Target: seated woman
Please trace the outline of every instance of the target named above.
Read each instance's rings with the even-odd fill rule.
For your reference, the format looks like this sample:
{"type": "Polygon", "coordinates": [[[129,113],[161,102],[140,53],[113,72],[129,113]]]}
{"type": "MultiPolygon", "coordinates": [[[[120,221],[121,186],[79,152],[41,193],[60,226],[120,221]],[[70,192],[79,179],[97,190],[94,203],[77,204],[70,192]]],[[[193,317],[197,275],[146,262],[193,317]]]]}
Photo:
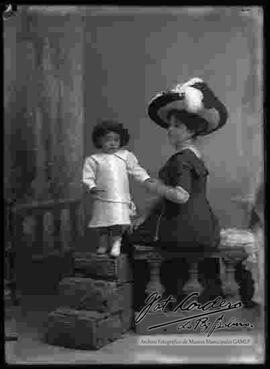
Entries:
{"type": "MultiPolygon", "coordinates": [[[[159,173],[160,180],[166,185],[181,188],[183,193],[183,204],[176,203],[162,197],[157,198],[155,202],[134,222],[134,232],[131,238],[132,243],[146,243],[170,250],[182,248],[196,248],[202,251],[211,248],[215,248],[219,245],[220,229],[219,224],[206,197],[206,188],[208,172],[201,155],[195,144],[197,136],[205,136],[219,129],[227,122],[227,111],[225,107],[214,94],[205,82],[198,78],[193,78],[192,80],[169,91],[159,94],[153,98],[148,107],[148,114],[153,121],[167,131],[169,141],[176,151],[169,159],[159,173]]],[[[202,261],[200,268],[203,283],[205,287],[204,292],[200,297],[201,301],[207,300],[221,294],[220,282],[217,276],[219,272],[216,260],[210,259],[202,261]]],[[[180,266],[177,259],[173,268],[172,262],[163,264],[161,275],[167,293],[178,294],[176,282],[180,269],[182,272],[181,280],[187,279],[187,268],[184,264],[180,266]]]]}

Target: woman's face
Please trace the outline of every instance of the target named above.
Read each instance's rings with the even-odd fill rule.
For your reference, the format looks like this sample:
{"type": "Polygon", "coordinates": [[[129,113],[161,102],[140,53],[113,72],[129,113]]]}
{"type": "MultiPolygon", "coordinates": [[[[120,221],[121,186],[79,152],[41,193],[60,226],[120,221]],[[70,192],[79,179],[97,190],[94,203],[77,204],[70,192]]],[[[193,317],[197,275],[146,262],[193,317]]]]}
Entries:
{"type": "Polygon", "coordinates": [[[193,134],[188,129],[184,123],[179,120],[176,116],[172,114],[170,117],[169,122],[169,126],[167,131],[170,144],[174,147],[185,142],[187,140],[191,138],[193,134]]]}

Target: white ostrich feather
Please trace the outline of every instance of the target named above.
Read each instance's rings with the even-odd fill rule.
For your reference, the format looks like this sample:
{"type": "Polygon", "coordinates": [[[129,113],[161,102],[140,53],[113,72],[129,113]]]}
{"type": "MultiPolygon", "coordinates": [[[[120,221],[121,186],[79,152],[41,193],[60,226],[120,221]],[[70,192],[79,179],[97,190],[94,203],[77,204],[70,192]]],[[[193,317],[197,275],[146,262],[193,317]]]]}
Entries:
{"type": "MultiPolygon", "coordinates": [[[[196,83],[201,83],[204,81],[203,80],[197,77],[195,77],[183,84],[178,84],[170,91],[173,92],[180,94],[178,95],[183,95],[184,99],[183,101],[185,106],[186,111],[190,112],[191,113],[196,113],[202,110],[203,109],[203,105],[202,101],[203,99],[203,95],[201,91],[194,87],[191,87],[196,83]]],[[[162,95],[162,93],[158,93],[151,99],[150,103],[160,96],[162,95]]]]}
{"type": "Polygon", "coordinates": [[[203,81],[203,80],[197,77],[195,77],[183,84],[183,86],[191,86],[195,84],[196,83],[202,83],[203,81]]]}
{"type": "Polygon", "coordinates": [[[183,88],[182,89],[183,85],[182,84],[177,84],[173,89],[172,87],[171,91],[174,92],[181,94],[184,93],[183,88]]]}
{"type": "Polygon", "coordinates": [[[177,84],[172,90],[172,91],[177,92],[181,94],[184,93],[187,87],[191,87],[192,86],[196,83],[203,83],[203,80],[197,77],[195,77],[182,84],[177,84]]]}
{"type": "Polygon", "coordinates": [[[172,90],[174,92],[179,93],[179,95],[184,95],[184,99],[186,108],[187,111],[191,113],[196,113],[202,109],[203,107],[202,101],[203,97],[203,95],[201,91],[193,87],[192,87],[195,83],[202,82],[203,82],[203,80],[199,78],[195,77],[183,84],[179,84],[175,86],[172,90]]]}
{"type": "Polygon", "coordinates": [[[185,99],[186,110],[191,113],[196,113],[201,110],[202,110],[203,106],[202,99],[203,99],[203,95],[201,91],[195,88],[187,86],[184,91],[185,99]]]}

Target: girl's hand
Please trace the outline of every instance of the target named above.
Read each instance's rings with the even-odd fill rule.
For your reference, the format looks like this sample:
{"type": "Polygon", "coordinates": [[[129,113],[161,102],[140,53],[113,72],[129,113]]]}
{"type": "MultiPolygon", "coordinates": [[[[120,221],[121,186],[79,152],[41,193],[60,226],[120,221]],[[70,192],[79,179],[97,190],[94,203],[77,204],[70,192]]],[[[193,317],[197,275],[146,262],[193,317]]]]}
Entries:
{"type": "Polygon", "coordinates": [[[97,196],[101,193],[104,193],[105,191],[105,190],[95,187],[94,187],[89,190],[89,191],[92,196],[97,196]]]}

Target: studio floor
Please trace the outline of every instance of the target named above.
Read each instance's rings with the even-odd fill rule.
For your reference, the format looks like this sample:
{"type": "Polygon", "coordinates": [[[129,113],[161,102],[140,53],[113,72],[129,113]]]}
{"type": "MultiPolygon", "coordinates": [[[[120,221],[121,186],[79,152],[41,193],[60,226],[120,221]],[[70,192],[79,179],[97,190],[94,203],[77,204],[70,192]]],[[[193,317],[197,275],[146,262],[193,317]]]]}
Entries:
{"type": "MultiPolygon", "coordinates": [[[[152,346],[140,345],[139,343],[142,338],[131,331],[124,335],[118,340],[111,343],[97,351],[75,350],[47,344],[43,341],[44,328],[48,312],[54,310],[59,304],[57,296],[23,296],[19,306],[9,308],[5,323],[5,332],[7,337],[17,334],[17,341],[6,341],[5,346],[5,361],[9,364],[68,364],[72,363],[81,364],[117,364],[194,363],[264,363],[264,334],[261,319],[252,333],[248,333],[249,338],[251,335],[254,345],[235,345],[231,346],[227,345],[203,345],[197,346],[191,345],[177,345],[173,346],[161,345],[152,346]]],[[[244,336],[245,332],[229,332],[223,335],[227,337],[238,336],[244,336]]]]}

